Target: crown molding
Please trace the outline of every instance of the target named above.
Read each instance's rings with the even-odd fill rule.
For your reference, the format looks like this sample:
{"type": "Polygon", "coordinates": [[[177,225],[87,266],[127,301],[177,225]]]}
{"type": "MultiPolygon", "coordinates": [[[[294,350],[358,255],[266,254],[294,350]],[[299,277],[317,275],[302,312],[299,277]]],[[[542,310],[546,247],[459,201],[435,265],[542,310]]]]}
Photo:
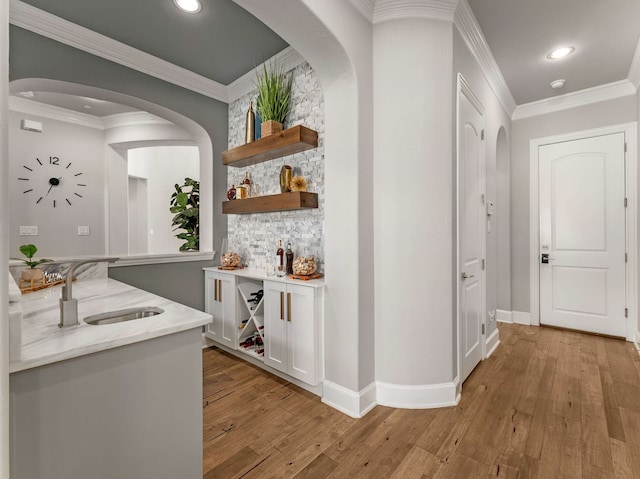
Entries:
{"type": "Polygon", "coordinates": [[[370,22],[373,22],[375,4],[375,0],[349,0],[352,4],[364,18],[370,22]]]}
{"type": "Polygon", "coordinates": [[[636,89],[640,88],[640,39],[637,45],[635,51],[628,75],[628,80],[633,84],[636,89]]]}
{"type": "Polygon", "coordinates": [[[533,102],[517,106],[512,116],[513,121],[582,106],[636,94],[636,88],[628,79],[623,80],[578,91],[533,102]]]}
{"type": "Polygon", "coordinates": [[[103,130],[104,126],[102,120],[98,117],[74,111],[59,107],[38,102],[14,96],[9,96],[9,110],[15,112],[41,117],[73,124],[86,127],[103,130]]]}
{"type": "Polygon", "coordinates": [[[251,70],[227,86],[228,97],[228,102],[230,103],[255,90],[255,81],[257,71],[261,71],[265,63],[273,63],[282,67],[285,72],[289,71],[306,61],[293,47],[288,47],[283,50],[264,63],[251,70]]]}
{"type": "Polygon", "coordinates": [[[138,111],[115,114],[102,117],[87,114],[64,108],[14,96],[9,96],[9,110],[16,112],[64,122],[81,126],[102,130],[120,127],[136,126],[141,125],[175,125],[167,120],[146,112],[138,111]]]}
{"type": "Polygon", "coordinates": [[[386,21],[404,18],[425,18],[449,21],[453,21],[458,0],[376,0],[373,13],[373,23],[376,24],[386,21]]]}
{"type": "Polygon", "coordinates": [[[19,0],[11,0],[10,7],[10,23],[51,39],[141,72],[222,102],[228,102],[227,90],[226,86],[183,68],[78,25],[27,4],[19,0]]]}
{"type": "Polygon", "coordinates": [[[510,117],[516,108],[516,102],[489,47],[482,31],[473,13],[466,0],[460,0],[455,11],[454,23],[467,46],[479,65],[489,85],[506,111],[510,117]]]}

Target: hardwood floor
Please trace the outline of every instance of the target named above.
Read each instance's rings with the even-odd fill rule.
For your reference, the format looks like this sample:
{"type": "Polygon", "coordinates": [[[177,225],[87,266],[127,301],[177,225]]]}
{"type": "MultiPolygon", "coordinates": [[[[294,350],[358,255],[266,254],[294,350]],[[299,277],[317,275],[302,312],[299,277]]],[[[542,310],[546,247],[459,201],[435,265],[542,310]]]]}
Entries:
{"type": "Polygon", "coordinates": [[[500,324],[501,344],[491,357],[481,363],[464,384],[461,402],[455,407],[425,410],[403,410],[377,406],[362,419],[353,419],[321,403],[319,398],[285,381],[217,349],[204,350],[204,478],[237,478],[431,478],[462,479],[479,477],[506,478],[582,478],[607,479],[640,478],[640,356],[632,344],[619,340],[547,328],[500,324]]]}

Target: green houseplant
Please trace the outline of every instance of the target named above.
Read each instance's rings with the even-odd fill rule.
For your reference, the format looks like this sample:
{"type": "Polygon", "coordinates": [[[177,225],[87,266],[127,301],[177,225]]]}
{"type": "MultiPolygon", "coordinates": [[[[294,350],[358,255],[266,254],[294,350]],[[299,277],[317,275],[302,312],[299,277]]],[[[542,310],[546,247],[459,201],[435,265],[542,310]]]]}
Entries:
{"type": "Polygon", "coordinates": [[[261,72],[257,72],[256,86],[258,91],[256,106],[257,110],[262,122],[261,127],[261,133],[262,137],[282,131],[282,126],[290,108],[290,104],[292,84],[292,78],[286,76],[283,67],[271,63],[269,67],[265,63],[261,72]]]}
{"type": "Polygon", "coordinates": [[[16,258],[12,258],[23,262],[28,268],[22,271],[21,277],[25,281],[42,281],[44,277],[43,271],[39,268],[36,267],[45,262],[50,262],[53,260],[47,259],[34,260],[34,257],[37,251],[37,247],[32,244],[26,244],[19,247],[20,251],[27,259],[16,258]]]}
{"type": "Polygon", "coordinates": [[[180,251],[199,251],[199,181],[189,178],[185,178],[185,183],[182,185],[175,184],[175,192],[171,195],[170,206],[170,212],[175,214],[172,221],[173,231],[179,230],[183,230],[174,236],[186,242],[179,247],[180,251]]]}

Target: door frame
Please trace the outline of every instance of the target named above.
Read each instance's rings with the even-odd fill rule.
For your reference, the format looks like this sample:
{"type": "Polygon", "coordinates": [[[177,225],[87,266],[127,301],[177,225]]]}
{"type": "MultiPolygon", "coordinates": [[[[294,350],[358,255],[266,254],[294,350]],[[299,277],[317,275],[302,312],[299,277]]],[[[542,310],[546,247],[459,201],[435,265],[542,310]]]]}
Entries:
{"type": "MultiPolygon", "coordinates": [[[[461,327],[461,312],[460,308],[461,290],[462,285],[460,280],[462,271],[460,257],[460,231],[461,223],[460,178],[460,100],[463,93],[484,118],[485,108],[472,90],[469,84],[461,73],[457,73],[456,103],[456,231],[456,275],[455,279],[456,301],[457,355],[457,375],[454,381],[456,388],[456,395],[460,394],[462,386],[462,369],[463,353],[461,327]]],[[[480,160],[483,164],[479,167],[481,182],[479,190],[486,197],[486,146],[482,139],[482,155],[480,160]]],[[[485,326],[486,332],[486,269],[481,269],[482,322],[485,326]]],[[[480,235],[482,258],[486,260],[486,222],[484,222],[483,234],[480,235]]],[[[486,358],[486,333],[481,340],[482,361],[486,358]]]]}
{"type": "Polygon", "coordinates": [[[637,193],[637,121],[540,138],[530,140],[530,317],[531,325],[540,326],[540,275],[539,252],[539,147],[546,145],[620,133],[624,134],[627,149],[625,159],[625,187],[628,204],[625,212],[626,228],[625,246],[628,256],[626,266],[626,306],[628,310],[628,316],[626,320],[626,341],[632,341],[637,340],[637,324],[633,320],[637,315],[637,295],[638,273],[637,262],[638,256],[637,239],[637,226],[636,215],[638,198],[637,193]]]}

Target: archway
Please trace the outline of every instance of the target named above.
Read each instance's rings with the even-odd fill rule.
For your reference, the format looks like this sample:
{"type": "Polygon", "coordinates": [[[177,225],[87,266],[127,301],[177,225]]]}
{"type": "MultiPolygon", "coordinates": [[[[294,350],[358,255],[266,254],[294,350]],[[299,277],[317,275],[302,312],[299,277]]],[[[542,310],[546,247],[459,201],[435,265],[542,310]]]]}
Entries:
{"type": "Polygon", "coordinates": [[[508,140],[505,128],[501,127],[498,133],[496,143],[496,210],[495,221],[497,256],[497,310],[511,312],[511,265],[510,204],[510,157],[508,140]]]}
{"type": "Polygon", "coordinates": [[[326,288],[324,305],[325,345],[325,381],[323,387],[323,401],[354,417],[360,417],[375,405],[374,368],[373,236],[372,123],[372,27],[348,2],[332,0],[311,5],[306,2],[247,0],[233,0],[280,35],[309,62],[322,84],[325,102],[325,249],[326,288]]]}
{"type": "Polygon", "coordinates": [[[9,85],[9,93],[13,94],[22,91],[43,91],[83,96],[130,106],[168,120],[187,131],[199,149],[200,161],[201,188],[200,225],[200,244],[201,251],[213,251],[213,181],[212,177],[213,153],[211,138],[204,128],[192,120],[174,111],[151,102],[128,95],[104,89],[62,81],[39,78],[31,78],[12,81],[9,85]]]}

